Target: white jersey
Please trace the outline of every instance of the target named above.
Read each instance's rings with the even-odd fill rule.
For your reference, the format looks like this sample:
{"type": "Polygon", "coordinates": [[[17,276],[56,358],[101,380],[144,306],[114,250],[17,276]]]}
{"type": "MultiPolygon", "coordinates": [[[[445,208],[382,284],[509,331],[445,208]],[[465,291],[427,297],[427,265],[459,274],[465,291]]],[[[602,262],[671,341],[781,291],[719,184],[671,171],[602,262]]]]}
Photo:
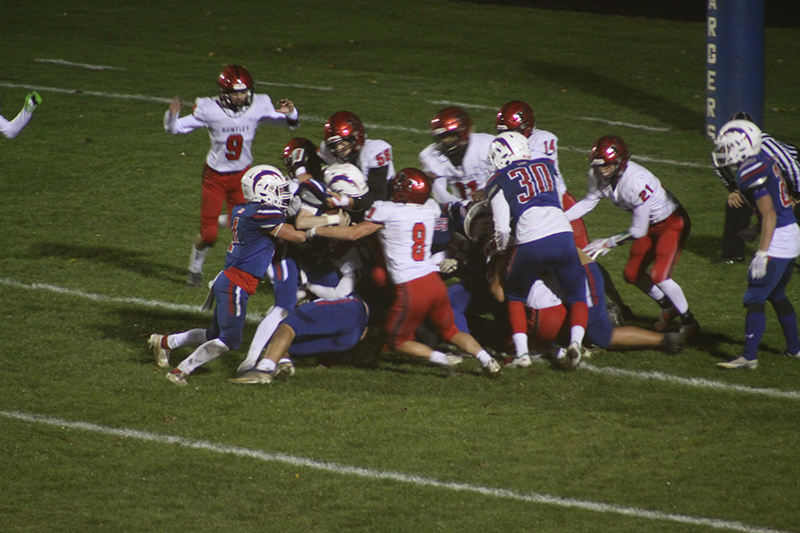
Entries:
{"type": "Polygon", "coordinates": [[[221,173],[242,171],[253,163],[252,143],[259,125],[266,123],[276,126],[290,127],[294,128],[298,119],[297,108],[288,116],[276,110],[269,96],[262,94],[255,94],[251,105],[241,111],[235,112],[222,106],[216,98],[197,98],[192,114],[181,118],[166,112],[163,125],[168,133],[177,134],[188,133],[199,128],[207,128],[211,141],[211,147],[206,158],[206,163],[213,169],[221,173]]]}
{"type": "Polygon", "coordinates": [[[16,137],[32,118],[32,112],[24,108],[23,108],[13,120],[9,121],[4,118],[5,117],[0,116],[0,132],[5,137],[10,139],[16,137]]]}
{"type": "Polygon", "coordinates": [[[627,165],[614,189],[609,185],[601,189],[591,168],[587,175],[587,182],[588,192],[586,196],[567,211],[567,217],[570,221],[582,217],[596,206],[601,198],[606,198],[612,201],[617,207],[633,213],[633,219],[628,231],[634,238],[641,238],[647,233],[649,226],[662,222],[676,210],[680,204],[652,173],[640,165],[632,161],[628,161],[627,165]]]}
{"type": "Polygon", "coordinates": [[[428,199],[425,204],[399,203],[388,201],[375,201],[364,220],[384,225],[379,232],[389,275],[394,284],[405,283],[437,271],[438,267],[431,256],[431,249],[436,220],[441,216],[441,207],[432,199],[428,199]]]}
{"type": "Polygon", "coordinates": [[[559,167],[558,160],[558,138],[552,133],[547,131],[534,128],[528,138],[528,143],[531,150],[531,159],[548,158],[553,161],[556,172],[555,176],[556,182],[556,188],[561,199],[567,191],[567,188],[559,167]]]}
{"type": "Polygon", "coordinates": [[[486,183],[493,172],[488,156],[489,152],[489,146],[494,139],[493,135],[482,133],[472,133],[469,138],[469,142],[461,166],[456,167],[447,157],[439,152],[435,143],[429,145],[419,153],[419,158],[423,171],[434,175],[437,180],[444,179],[451,190],[450,192],[434,183],[434,197],[442,204],[454,201],[471,200],[474,193],[485,188],[486,183]]]}
{"type": "MultiPolygon", "coordinates": [[[[387,181],[392,179],[395,173],[391,145],[385,141],[376,139],[365,139],[364,143],[356,159],[353,163],[361,170],[365,177],[368,177],[370,170],[388,166],[387,177],[387,181]]],[[[333,156],[326,143],[323,143],[318,152],[320,158],[327,164],[334,164],[339,162],[333,156]]]]}

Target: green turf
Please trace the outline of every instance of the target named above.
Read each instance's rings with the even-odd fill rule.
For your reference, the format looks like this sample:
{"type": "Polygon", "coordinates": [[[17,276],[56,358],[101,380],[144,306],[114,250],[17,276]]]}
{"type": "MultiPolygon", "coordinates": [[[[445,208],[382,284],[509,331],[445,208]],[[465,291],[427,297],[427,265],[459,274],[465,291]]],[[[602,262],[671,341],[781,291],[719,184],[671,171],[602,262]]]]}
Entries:
{"type": "MultiPolygon", "coordinates": [[[[716,266],[726,192],[710,171],[710,141],[704,138],[705,27],[699,24],[435,1],[381,2],[146,2],[5,2],[0,10],[0,113],[12,119],[33,86],[45,99],[31,123],[15,140],[0,139],[0,226],[4,229],[0,269],[0,459],[0,532],[168,531],[473,532],[645,532],[800,531],[800,435],[800,362],[782,357],[783,338],[771,308],[757,372],[719,372],[713,363],[741,351],[746,265],[716,266]],[[319,143],[324,118],[337,110],[352,109],[368,126],[368,135],[393,144],[396,168],[417,165],[429,119],[446,102],[468,103],[479,132],[492,132],[495,109],[512,98],[531,102],[540,127],[559,135],[561,168],[574,194],[585,193],[586,152],[601,134],[623,135],[632,151],[683,202],[693,221],[692,234],[675,273],[704,332],[680,357],[647,350],[597,353],[592,369],[621,369],[639,377],[586,370],[568,374],[540,365],[487,381],[471,360],[455,379],[446,380],[438,369],[387,356],[374,368],[321,368],[304,361],[293,378],[265,387],[239,387],[227,384],[245,350],[227,354],[193,374],[186,390],[168,384],[145,348],[149,334],[207,326],[208,316],[193,312],[206,295],[184,287],[190,242],[198,224],[200,171],[209,142],[205,132],[170,137],[161,126],[167,99],[177,95],[189,106],[195,97],[215,94],[214,77],[228,63],[244,64],[257,79],[257,91],[295,100],[304,123],[298,133],[319,143]],[[220,452],[227,446],[339,465],[330,470],[220,452]],[[11,412],[98,425],[91,431],[13,417],[11,412]],[[110,428],[189,439],[184,445],[109,433],[110,428]],[[411,477],[465,484],[469,490],[417,482],[411,477]],[[36,60],[58,60],[117,68],[96,70],[36,60]],[[186,306],[171,311],[133,298],[186,306]],[[349,466],[367,469],[368,478],[346,472],[349,466]],[[376,478],[383,473],[403,474],[405,481],[376,478]],[[214,449],[196,449],[195,441],[209,442],[214,449]]],[[[793,28],[767,31],[766,130],[782,140],[798,142],[799,31],[793,28]]],[[[603,261],[645,328],[657,318],[655,305],[621,280],[626,250],[614,250],[603,261]]],[[[604,203],[585,218],[592,238],[626,229],[630,215],[604,203]]],[[[264,127],[253,144],[257,163],[280,164],[280,151],[292,132],[264,127]]],[[[225,246],[222,242],[208,254],[206,276],[222,267],[225,246]]],[[[265,287],[251,301],[250,312],[263,315],[273,299],[265,287]]],[[[795,282],[789,298],[800,306],[795,282]]]]}

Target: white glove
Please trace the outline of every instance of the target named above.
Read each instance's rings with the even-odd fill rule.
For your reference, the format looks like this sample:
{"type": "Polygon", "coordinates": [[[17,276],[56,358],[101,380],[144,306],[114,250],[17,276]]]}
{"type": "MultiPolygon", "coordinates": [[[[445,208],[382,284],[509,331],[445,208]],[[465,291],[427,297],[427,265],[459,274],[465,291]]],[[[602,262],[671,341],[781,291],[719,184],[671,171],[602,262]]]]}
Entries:
{"type": "Polygon", "coordinates": [[[590,257],[595,260],[599,257],[607,254],[612,248],[616,247],[616,240],[612,237],[608,238],[604,238],[595,240],[586,246],[583,250],[590,257]]]}
{"type": "Polygon", "coordinates": [[[759,279],[765,276],[767,270],[768,260],[768,252],[764,251],[757,251],[750,265],[749,270],[751,277],[755,279],[759,279]]]}
{"type": "Polygon", "coordinates": [[[339,210],[338,216],[339,218],[338,225],[346,227],[350,225],[351,219],[351,218],[348,212],[343,210],[339,210]]]}
{"type": "Polygon", "coordinates": [[[454,258],[446,258],[438,264],[439,271],[444,274],[451,274],[457,270],[458,264],[458,260],[454,258]]]}

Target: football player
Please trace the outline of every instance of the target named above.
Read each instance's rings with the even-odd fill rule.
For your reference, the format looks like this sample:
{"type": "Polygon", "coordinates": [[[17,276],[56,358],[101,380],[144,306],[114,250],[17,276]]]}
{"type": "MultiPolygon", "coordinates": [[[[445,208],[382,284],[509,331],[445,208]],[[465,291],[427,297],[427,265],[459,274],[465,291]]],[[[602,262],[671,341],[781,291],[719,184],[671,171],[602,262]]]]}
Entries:
{"type": "Polygon", "coordinates": [[[190,258],[188,286],[197,287],[202,286],[202,269],[208,250],[216,240],[224,202],[229,210],[244,201],[241,189],[241,179],[253,161],[252,144],[258,126],[262,124],[294,128],[299,124],[298,113],[291,100],[279,99],[277,108],[267,94],[254,94],[254,80],[244,67],[232,65],[225,68],[218,77],[219,95],[215,98],[198,98],[190,115],[179,117],[182,105],[177,97],[173,99],[164,117],[164,128],[170,134],[185,134],[199,128],[206,128],[210,134],[211,146],[204,164],[202,187],[200,233],[195,237],[190,258]]]}
{"type": "Polygon", "coordinates": [[[718,366],[728,369],[756,369],[759,344],[766,327],[765,303],[769,300],[775,310],[782,328],[787,345],[785,355],[800,359],[800,344],[796,312],[786,294],[785,289],[791,277],[795,259],[800,255],[800,228],[793,213],[791,199],[777,162],[761,145],[761,130],[748,120],[732,120],[722,127],[716,140],[713,158],[716,167],[734,175],[737,188],[749,205],[756,210],[761,220],[761,233],[757,251],[750,265],[748,276],[748,285],[743,301],[746,310],[744,350],[741,356],[727,362],[719,362],[718,366]]]}
{"type": "Polygon", "coordinates": [[[25,96],[25,103],[22,109],[15,118],[9,121],[0,115],[0,132],[5,137],[10,139],[16,137],[29,122],[33,115],[34,110],[42,103],[42,99],[36,90],[25,96]]]}
{"type": "Polygon", "coordinates": [[[168,367],[171,350],[186,346],[197,348],[165,377],[177,385],[187,386],[187,376],[200,366],[229,351],[238,349],[242,341],[248,298],[253,294],[268,268],[278,241],[303,242],[306,234],[285,223],[285,210],[290,199],[289,182],[276,167],[269,165],[257,165],[248,170],[242,178],[241,185],[246,202],[233,208],[231,223],[232,240],[227,252],[225,268],[215,279],[211,288],[211,293],[216,301],[210,329],[194,329],[181,333],[164,335],[152,334],[149,340],[149,344],[155,355],[157,366],[164,368],[168,367]]]}
{"type": "MultiPolygon", "coordinates": [[[[498,112],[496,118],[496,130],[498,134],[504,131],[515,131],[527,137],[531,152],[531,159],[548,158],[552,160],[555,171],[556,186],[561,200],[562,208],[566,211],[578,200],[569,192],[559,168],[558,157],[558,139],[553,133],[537,128],[532,108],[528,103],[521,101],[510,101],[503,105],[498,112]]],[[[588,235],[582,219],[572,220],[573,234],[577,247],[582,248],[589,244],[588,235]]]]}
{"type": "MultiPolygon", "coordinates": [[[[562,208],[566,211],[576,203],[576,199],[568,190],[559,168],[558,155],[558,139],[553,133],[537,128],[534,114],[532,108],[528,103],[521,101],[510,101],[502,106],[496,117],[496,130],[498,134],[504,131],[516,131],[523,134],[528,139],[532,159],[543,157],[553,159],[557,189],[560,195],[562,208]]],[[[623,317],[629,319],[634,317],[630,307],[625,304],[615,286],[609,274],[599,263],[598,265],[603,275],[607,295],[612,303],[623,317]]],[[[582,218],[571,220],[575,242],[578,247],[582,249],[589,244],[588,233],[582,218]]]]}
{"type": "Polygon", "coordinates": [[[489,145],[495,137],[484,133],[475,133],[471,117],[462,107],[453,106],[445,108],[437,112],[430,123],[430,131],[434,141],[419,153],[419,157],[422,169],[433,177],[433,197],[442,205],[452,202],[461,202],[466,204],[473,200],[485,200],[484,187],[492,172],[488,160],[489,145]]]}
{"type": "Polygon", "coordinates": [[[355,295],[337,299],[319,299],[302,304],[291,312],[280,323],[266,346],[263,356],[255,367],[230,379],[231,383],[248,384],[268,384],[281,372],[287,370],[290,375],[294,373],[293,365],[281,365],[280,361],[295,358],[313,357],[325,353],[342,353],[351,349],[366,336],[369,322],[369,309],[365,301],[355,295]]]}
{"type": "Polygon", "coordinates": [[[528,353],[527,321],[525,304],[531,285],[550,271],[555,275],[564,290],[564,301],[569,311],[570,341],[567,350],[567,367],[572,370],[579,366],[582,355],[582,343],[588,319],[588,310],[584,288],[585,274],[574,243],[571,226],[561,207],[559,195],[556,187],[555,170],[552,160],[546,157],[532,160],[528,141],[522,134],[515,132],[502,132],[491,142],[489,158],[496,172],[489,180],[486,190],[492,209],[495,254],[501,254],[506,272],[504,294],[498,294],[498,300],[507,302],[513,340],[517,358],[524,358],[528,353]]]}
{"type": "Polygon", "coordinates": [[[340,111],[330,116],[324,126],[324,143],[320,149],[320,156],[327,164],[342,163],[350,163],[359,168],[367,179],[368,192],[359,199],[351,198],[341,198],[335,195],[328,203],[328,207],[346,207],[357,211],[369,208],[374,201],[387,199],[387,183],[394,175],[394,165],[391,145],[382,140],[367,138],[363,124],[357,115],[349,111],[340,111]]]}
{"type": "Polygon", "coordinates": [[[419,169],[405,168],[392,178],[390,185],[390,201],[375,201],[362,223],[348,227],[324,227],[308,230],[307,235],[316,235],[343,240],[357,240],[379,232],[389,277],[394,286],[395,297],[385,325],[388,348],[429,361],[444,368],[450,376],[453,372],[453,365],[447,355],[415,340],[415,332],[426,318],[442,339],[478,359],[487,375],[493,378],[501,373],[499,365],[472,336],[456,327],[445,284],[438,272],[438,267],[432,258],[431,249],[436,220],[440,217],[441,209],[431,197],[431,184],[429,178],[419,169]]]}
{"type": "Polygon", "coordinates": [[[589,160],[590,166],[587,176],[588,192],[584,198],[567,211],[567,216],[571,221],[582,217],[592,210],[604,197],[619,208],[632,213],[632,223],[626,231],[610,237],[596,240],[585,247],[584,251],[594,259],[627,242],[632,242],[629,258],[623,273],[625,281],[634,285],[657,302],[661,309],[661,316],[654,326],[657,331],[665,331],[673,318],[680,316],[681,330],[688,339],[701,328],[691,312],[682,289],[671,277],[691,228],[689,216],[678,200],[662,186],[660,181],[644,167],[630,160],[630,153],[624,140],[614,135],[607,135],[600,138],[591,149],[589,160]]]}

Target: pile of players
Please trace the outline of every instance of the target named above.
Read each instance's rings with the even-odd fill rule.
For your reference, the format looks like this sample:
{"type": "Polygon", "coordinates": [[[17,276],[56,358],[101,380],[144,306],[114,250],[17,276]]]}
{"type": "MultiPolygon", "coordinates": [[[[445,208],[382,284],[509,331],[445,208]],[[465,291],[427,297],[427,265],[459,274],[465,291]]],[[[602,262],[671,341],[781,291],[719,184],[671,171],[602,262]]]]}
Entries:
{"type": "MultiPolygon", "coordinates": [[[[252,78],[243,67],[231,66],[219,76],[220,96],[198,99],[192,114],[179,119],[180,103],[174,100],[163,121],[168,132],[181,134],[205,126],[213,142],[205,164],[201,233],[193,246],[189,285],[200,285],[204,253],[213,243],[223,202],[227,199],[232,237],[223,271],[211,282],[207,304],[214,309],[212,327],[165,335],[153,334],[149,341],[159,367],[169,368],[171,350],[189,346],[196,349],[166,376],[171,382],[184,386],[193,369],[241,345],[248,299],[268,275],[276,301],[258,327],[246,357],[230,382],[248,384],[270,383],[278,374],[294,374],[293,358],[314,357],[324,360],[371,360],[382,351],[400,352],[439,366],[450,376],[466,355],[477,359],[487,377],[500,375],[497,352],[512,354],[501,358],[505,367],[526,367],[543,358],[566,370],[578,368],[588,345],[659,347],[673,355],[700,329],[683,292],[671,276],[690,231],[690,218],[679,202],[652,173],[632,160],[624,140],[614,134],[601,137],[590,150],[587,195],[578,202],[568,191],[559,170],[557,136],[536,127],[531,106],[518,100],[505,104],[496,115],[497,136],[475,132],[469,114],[461,107],[444,107],[431,120],[432,143],[419,154],[420,168],[407,167],[395,172],[390,144],[367,137],[362,121],[352,112],[342,110],[328,117],[320,149],[304,137],[291,138],[283,151],[284,172],[272,165],[252,165],[250,146],[259,122],[296,128],[300,118],[291,100],[281,100],[277,110],[267,95],[254,95],[252,78]],[[626,243],[632,244],[623,277],[658,303],[661,316],[652,331],[624,324],[633,313],[623,302],[597,258],[626,243]],[[604,197],[633,215],[629,228],[618,234],[590,242],[581,218],[604,197]]],[[[778,223],[764,227],[778,238],[796,238],[798,245],[759,248],[751,268],[747,327],[760,341],[764,302],[771,300],[787,333],[787,353],[800,355],[796,316],[783,291],[800,248],[794,216],[775,206],[778,223]],[[753,289],[766,277],[770,288],[753,289]]],[[[758,145],[757,127],[748,122],[749,150],[731,128],[722,130],[715,153],[718,166],[747,173],[752,158],[767,163],[758,145]]],[[[781,201],[780,173],[759,167],[757,178],[741,177],[743,195],[752,195],[753,205],[771,222],[764,198],[781,201]]],[[[727,368],[755,368],[756,359],[746,342],[744,356],[720,365],[727,368]]]]}

